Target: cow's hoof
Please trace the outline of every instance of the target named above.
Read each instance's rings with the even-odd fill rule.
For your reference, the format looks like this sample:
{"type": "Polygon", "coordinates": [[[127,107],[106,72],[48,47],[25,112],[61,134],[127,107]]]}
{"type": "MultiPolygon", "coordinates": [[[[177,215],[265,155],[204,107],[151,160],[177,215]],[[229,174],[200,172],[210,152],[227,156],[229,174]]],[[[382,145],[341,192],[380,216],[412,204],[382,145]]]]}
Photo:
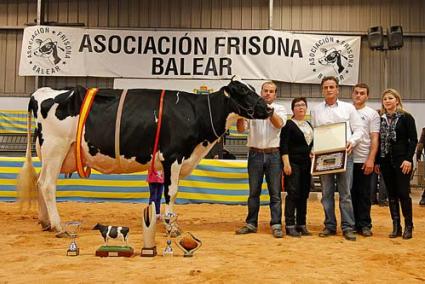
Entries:
{"type": "Polygon", "coordinates": [[[71,238],[70,234],[66,231],[61,231],[55,234],[56,238],[71,238]]]}
{"type": "Polygon", "coordinates": [[[44,221],[39,221],[40,224],[42,228],[42,231],[51,231],[51,227],[50,223],[42,222],[44,221]]]}

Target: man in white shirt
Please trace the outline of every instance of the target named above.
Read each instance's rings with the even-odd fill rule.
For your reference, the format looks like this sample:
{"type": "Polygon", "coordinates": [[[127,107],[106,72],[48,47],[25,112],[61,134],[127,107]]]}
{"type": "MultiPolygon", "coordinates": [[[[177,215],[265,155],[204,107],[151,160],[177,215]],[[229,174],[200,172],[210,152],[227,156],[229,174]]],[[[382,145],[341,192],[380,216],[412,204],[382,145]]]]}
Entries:
{"type": "Polygon", "coordinates": [[[351,153],[353,148],[357,145],[362,138],[362,125],[360,117],[353,105],[342,101],[338,100],[339,90],[338,80],[334,76],[323,77],[321,84],[321,91],[326,101],[317,105],[313,108],[311,113],[313,126],[316,127],[333,123],[345,122],[347,129],[347,143],[346,150],[348,154],[346,171],[341,173],[333,174],[325,174],[320,176],[322,187],[322,203],[325,213],[324,230],[318,235],[321,237],[327,237],[332,235],[336,235],[337,224],[336,224],[334,195],[335,189],[335,177],[337,182],[339,197],[339,204],[341,215],[341,226],[345,239],[355,241],[356,239],[354,232],[355,226],[354,216],[350,191],[351,187],[352,179],[353,162],[351,153]]]}
{"type": "Polygon", "coordinates": [[[247,145],[249,147],[248,166],[249,185],[248,214],[245,225],[236,231],[236,234],[241,234],[256,233],[258,225],[258,216],[260,205],[260,199],[262,188],[263,178],[265,174],[270,200],[271,219],[270,223],[273,236],[277,238],[282,238],[283,236],[281,220],[282,214],[281,189],[282,165],[279,149],[281,128],[286,124],[286,111],[284,107],[275,103],[277,87],[273,82],[269,81],[263,84],[261,90],[261,95],[268,105],[275,110],[269,119],[263,120],[252,119],[248,120],[244,119],[238,119],[237,124],[237,130],[240,132],[249,131],[247,145]]]}
{"type": "Polygon", "coordinates": [[[372,227],[370,214],[371,208],[370,192],[371,190],[371,175],[374,169],[375,157],[378,150],[380,123],[380,117],[377,111],[367,106],[366,104],[369,94],[369,88],[367,84],[361,83],[354,86],[352,94],[352,100],[354,105],[362,120],[363,134],[363,138],[353,150],[353,159],[354,163],[353,172],[353,182],[351,190],[352,201],[355,220],[355,226],[358,233],[366,237],[372,236],[372,227]]]}

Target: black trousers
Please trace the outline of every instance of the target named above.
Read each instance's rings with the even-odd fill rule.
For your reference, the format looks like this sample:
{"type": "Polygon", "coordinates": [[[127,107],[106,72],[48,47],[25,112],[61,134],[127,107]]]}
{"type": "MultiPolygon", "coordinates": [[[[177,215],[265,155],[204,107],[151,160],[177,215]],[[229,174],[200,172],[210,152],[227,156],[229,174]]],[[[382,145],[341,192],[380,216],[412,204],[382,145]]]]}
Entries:
{"type": "Polygon", "coordinates": [[[357,231],[365,227],[370,228],[372,227],[370,214],[371,210],[371,202],[370,198],[371,192],[371,180],[372,174],[366,175],[362,169],[363,163],[354,163],[353,172],[353,182],[352,186],[351,191],[352,202],[355,220],[355,224],[357,231]]]}
{"type": "Polygon", "coordinates": [[[302,165],[291,163],[292,173],[290,176],[285,175],[285,190],[287,194],[285,201],[285,223],[286,227],[293,226],[297,225],[298,226],[306,225],[307,201],[309,196],[311,181],[311,177],[310,170],[311,164],[304,164],[302,165]]]}
{"type": "Polygon", "coordinates": [[[410,195],[410,181],[411,173],[407,174],[403,174],[399,164],[395,165],[389,162],[387,163],[382,163],[381,168],[382,174],[387,188],[390,205],[390,210],[393,221],[399,221],[400,219],[398,207],[400,203],[406,226],[413,226],[412,215],[412,201],[410,195]],[[391,208],[392,203],[393,205],[394,208],[391,208]]]}

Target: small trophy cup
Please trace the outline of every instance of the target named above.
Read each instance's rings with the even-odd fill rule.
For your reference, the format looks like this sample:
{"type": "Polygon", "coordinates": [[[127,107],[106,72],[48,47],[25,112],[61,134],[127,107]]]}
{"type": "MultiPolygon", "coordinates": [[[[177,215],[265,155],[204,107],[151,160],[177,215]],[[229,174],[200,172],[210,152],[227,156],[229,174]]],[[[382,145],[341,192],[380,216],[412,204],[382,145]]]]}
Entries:
{"type": "Polygon", "coordinates": [[[202,246],[202,242],[192,234],[188,231],[186,234],[179,237],[176,241],[177,246],[184,252],[184,257],[192,257],[195,251],[196,251],[202,246]]]}
{"type": "Polygon", "coordinates": [[[153,257],[157,255],[157,250],[155,244],[156,219],[156,212],[155,203],[153,202],[143,210],[143,216],[142,220],[143,232],[143,239],[144,243],[143,247],[141,251],[141,257],[153,257]]]}
{"type": "Polygon", "coordinates": [[[79,249],[76,242],[77,234],[81,225],[81,222],[77,221],[69,221],[64,224],[66,233],[72,238],[72,241],[67,251],[67,256],[78,256],[79,254],[79,249]]]}
{"type": "Polygon", "coordinates": [[[164,222],[167,239],[167,244],[163,252],[163,256],[173,256],[173,249],[171,245],[172,243],[170,238],[171,238],[172,231],[176,229],[176,227],[177,215],[173,213],[168,213],[163,216],[163,220],[164,222]]]}
{"type": "Polygon", "coordinates": [[[167,242],[166,248],[165,246],[163,253],[163,256],[173,256],[173,250],[171,244],[172,243],[170,239],[168,239],[167,242]]]}

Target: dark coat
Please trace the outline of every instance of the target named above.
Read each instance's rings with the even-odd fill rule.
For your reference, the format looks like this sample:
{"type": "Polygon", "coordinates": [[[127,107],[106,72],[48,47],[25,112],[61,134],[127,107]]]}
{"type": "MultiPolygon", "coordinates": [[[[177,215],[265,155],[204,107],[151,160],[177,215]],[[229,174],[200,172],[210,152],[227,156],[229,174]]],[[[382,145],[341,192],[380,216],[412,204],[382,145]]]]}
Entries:
{"type": "Polygon", "coordinates": [[[281,155],[288,154],[290,162],[293,163],[303,165],[309,164],[311,162],[310,157],[310,153],[313,145],[313,141],[308,145],[306,141],[303,133],[296,124],[296,123],[289,119],[286,124],[282,129],[280,136],[280,151],[281,155]]]}
{"type": "MultiPolygon", "coordinates": [[[[413,157],[415,153],[415,149],[418,141],[416,128],[415,121],[412,115],[406,112],[404,112],[397,122],[396,127],[396,141],[392,141],[389,155],[382,157],[381,152],[381,147],[379,146],[378,156],[377,159],[377,163],[390,163],[395,166],[399,166],[405,160],[413,162],[413,157]]],[[[381,116],[381,128],[382,130],[382,125],[385,118],[381,116]]]]}

